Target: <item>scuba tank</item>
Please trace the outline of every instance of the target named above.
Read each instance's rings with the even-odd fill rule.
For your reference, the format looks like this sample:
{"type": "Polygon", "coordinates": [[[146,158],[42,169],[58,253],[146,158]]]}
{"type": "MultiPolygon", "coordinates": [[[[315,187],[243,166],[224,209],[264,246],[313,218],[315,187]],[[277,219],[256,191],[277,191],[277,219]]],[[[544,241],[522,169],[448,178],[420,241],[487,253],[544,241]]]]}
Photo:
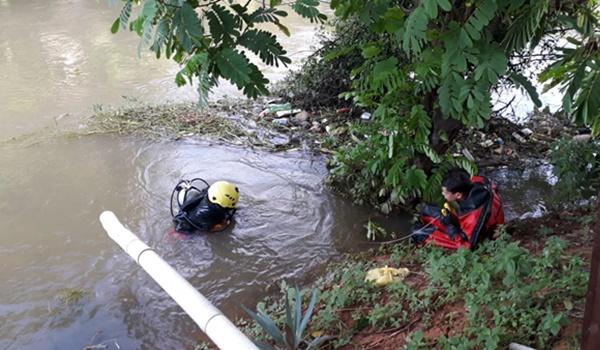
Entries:
{"type": "Polygon", "coordinates": [[[195,178],[191,180],[183,180],[179,181],[173,190],[171,196],[170,210],[173,218],[176,216],[174,210],[175,204],[178,209],[178,213],[180,213],[185,204],[190,201],[206,195],[209,185],[204,179],[199,178],[195,178]],[[200,189],[195,185],[201,183],[200,189]]]}
{"type": "Polygon", "coordinates": [[[195,178],[191,180],[182,180],[178,182],[171,193],[170,208],[171,215],[176,226],[177,231],[191,232],[195,230],[205,230],[206,228],[196,223],[189,217],[188,213],[190,209],[199,205],[202,199],[206,197],[209,184],[204,180],[200,178],[195,178]]]}
{"type": "Polygon", "coordinates": [[[191,180],[182,180],[174,187],[171,197],[170,210],[175,225],[175,229],[179,232],[191,233],[195,231],[210,231],[216,224],[230,220],[235,212],[235,208],[224,208],[217,204],[211,202],[208,197],[209,185],[206,181],[200,178],[195,178],[191,180]]]}

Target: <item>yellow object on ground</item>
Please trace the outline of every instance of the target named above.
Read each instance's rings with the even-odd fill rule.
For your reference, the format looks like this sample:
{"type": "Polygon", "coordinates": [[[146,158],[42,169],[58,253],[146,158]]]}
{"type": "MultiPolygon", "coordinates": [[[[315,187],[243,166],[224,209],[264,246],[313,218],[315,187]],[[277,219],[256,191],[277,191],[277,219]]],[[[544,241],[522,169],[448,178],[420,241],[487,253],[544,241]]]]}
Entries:
{"type": "Polygon", "coordinates": [[[407,277],[410,272],[407,268],[399,268],[397,269],[386,266],[379,268],[375,268],[368,271],[364,280],[373,282],[376,286],[385,286],[393,282],[399,282],[403,280],[407,277]]]}

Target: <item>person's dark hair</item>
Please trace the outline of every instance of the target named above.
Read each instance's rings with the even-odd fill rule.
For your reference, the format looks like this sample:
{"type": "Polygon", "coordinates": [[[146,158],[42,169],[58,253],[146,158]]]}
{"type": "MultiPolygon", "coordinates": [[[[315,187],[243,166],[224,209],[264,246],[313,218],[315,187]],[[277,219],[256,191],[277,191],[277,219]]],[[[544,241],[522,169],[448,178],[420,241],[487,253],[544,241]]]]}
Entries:
{"type": "Polygon", "coordinates": [[[454,193],[461,192],[465,197],[469,195],[473,185],[471,181],[471,178],[468,172],[461,168],[455,168],[448,171],[442,182],[442,186],[446,188],[450,192],[454,193]]]}

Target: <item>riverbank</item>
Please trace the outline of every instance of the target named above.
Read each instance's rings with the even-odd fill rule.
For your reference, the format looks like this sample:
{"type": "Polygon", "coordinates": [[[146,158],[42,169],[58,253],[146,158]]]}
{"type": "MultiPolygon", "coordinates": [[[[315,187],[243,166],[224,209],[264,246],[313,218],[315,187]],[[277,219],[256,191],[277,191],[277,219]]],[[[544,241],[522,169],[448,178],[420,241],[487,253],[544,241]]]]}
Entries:
{"type": "MultiPolygon", "coordinates": [[[[151,104],[132,102],[121,108],[100,107],[85,119],[78,130],[69,130],[70,133],[84,135],[102,133],[131,134],[154,139],[176,139],[196,137],[251,147],[261,147],[275,150],[287,150],[300,147],[328,154],[333,153],[335,149],[352,140],[358,142],[361,135],[354,134],[350,127],[351,122],[370,123],[371,114],[360,109],[343,108],[335,110],[327,109],[311,112],[301,110],[281,99],[271,97],[254,100],[242,99],[223,99],[212,102],[201,110],[195,103],[151,104]]],[[[474,160],[481,167],[508,165],[515,166],[522,162],[545,157],[551,145],[558,137],[569,138],[574,137],[584,141],[588,140],[589,130],[579,130],[570,126],[561,115],[551,113],[547,110],[535,110],[525,124],[516,124],[500,116],[493,117],[483,130],[467,129],[462,131],[453,146],[457,156],[462,155],[474,160]]]]}
{"type": "Polygon", "coordinates": [[[292,114],[292,106],[284,104],[274,104],[277,100],[262,98],[256,100],[238,99],[214,101],[204,108],[200,108],[194,103],[161,104],[155,105],[140,103],[134,103],[118,108],[102,108],[86,118],[80,130],[71,130],[70,133],[84,135],[109,133],[123,135],[135,135],[150,139],[166,139],[177,140],[187,138],[193,138],[273,151],[284,151],[300,148],[319,151],[321,142],[315,141],[322,136],[321,129],[310,128],[308,123],[317,124],[324,123],[306,112],[293,109],[296,113],[292,114]],[[268,112],[275,105],[279,106],[277,112],[268,112]],[[277,118],[277,114],[290,117],[277,118]],[[288,107],[290,114],[285,114],[288,107]]]}
{"type": "MultiPolygon", "coordinates": [[[[506,348],[511,341],[540,349],[577,349],[579,344],[591,252],[591,227],[596,215],[592,207],[548,214],[544,217],[510,222],[499,234],[495,241],[484,244],[474,253],[464,250],[453,253],[437,248],[417,247],[407,244],[383,245],[358,257],[349,257],[342,262],[329,266],[325,275],[306,289],[320,289],[316,308],[304,338],[308,340],[324,335],[333,337],[323,349],[441,349],[450,348],[487,349],[506,348]],[[381,287],[363,281],[367,270],[384,266],[409,268],[410,273],[404,281],[381,287]]],[[[282,325],[285,319],[284,300],[271,299],[260,303],[277,324],[282,325]]],[[[259,339],[268,339],[263,330],[255,326],[247,325],[246,331],[259,339]]]]}
{"type": "MultiPolygon", "coordinates": [[[[470,348],[500,348],[513,341],[539,348],[568,348],[578,343],[591,248],[590,226],[594,219],[591,207],[568,211],[553,212],[541,218],[511,221],[499,235],[499,239],[483,246],[474,253],[460,252],[453,254],[434,248],[417,248],[406,244],[386,245],[358,256],[349,256],[327,267],[322,277],[308,284],[307,290],[320,288],[321,292],[306,339],[322,335],[333,337],[325,348],[360,349],[441,348],[468,343],[470,348]],[[405,281],[381,289],[363,281],[367,269],[386,266],[407,268],[412,272],[405,281]]],[[[90,117],[86,132],[130,134],[163,139],[199,138],[274,151],[300,149],[329,154],[358,138],[348,125],[353,122],[370,123],[362,112],[345,109],[311,113],[297,110],[281,101],[263,100],[253,101],[217,101],[201,112],[193,104],[162,106],[133,106],[115,110],[102,111],[90,117]]],[[[578,138],[582,131],[570,128],[548,112],[538,111],[527,125],[518,125],[499,118],[493,119],[485,130],[464,130],[453,150],[456,154],[477,160],[480,168],[493,169],[499,166],[522,167],[534,160],[546,160],[551,143],[557,136],[578,138]]],[[[259,303],[281,325],[285,317],[282,300],[271,298],[259,303]]],[[[240,321],[254,337],[265,339],[264,333],[246,321],[240,321]]]]}

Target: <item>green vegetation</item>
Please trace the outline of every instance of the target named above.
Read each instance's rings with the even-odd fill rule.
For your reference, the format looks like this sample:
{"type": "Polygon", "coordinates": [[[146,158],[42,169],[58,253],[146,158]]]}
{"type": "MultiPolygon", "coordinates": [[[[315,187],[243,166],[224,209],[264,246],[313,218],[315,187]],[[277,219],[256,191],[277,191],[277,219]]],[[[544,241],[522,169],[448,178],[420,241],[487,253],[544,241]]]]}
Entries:
{"type": "Polygon", "coordinates": [[[597,194],[600,189],[600,144],[597,142],[586,143],[569,140],[559,140],[552,145],[550,155],[551,162],[554,167],[553,171],[558,180],[554,197],[561,203],[569,203],[579,199],[587,198],[593,194],[597,194]]]}
{"type": "MultiPolygon", "coordinates": [[[[575,310],[582,307],[588,279],[582,258],[566,253],[567,243],[555,236],[549,238],[538,251],[525,247],[502,231],[497,240],[484,243],[475,253],[464,249],[451,254],[439,248],[416,248],[408,244],[382,248],[377,254],[385,254],[388,265],[409,267],[413,273],[407,280],[380,288],[364,281],[366,270],[377,266],[372,259],[356,258],[331,267],[331,273],[315,283],[323,289],[316,302],[316,310],[309,327],[311,334],[332,336],[331,347],[336,348],[349,344],[366,347],[378,344],[361,344],[367,335],[380,335],[376,341],[383,342],[389,337],[399,348],[405,345],[407,349],[489,349],[506,348],[509,342],[515,341],[539,348],[548,348],[553,344],[575,310]]],[[[282,326],[285,318],[285,309],[280,301],[260,308],[263,313],[270,313],[276,324],[282,326]]],[[[265,334],[261,327],[255,326],[251,332],[264,340],[265,334]]],[[[312,308],[312,301],[307,309],[307,314],[312,308]]],[[[288,294],[288,289],[284,284],[283,291],[288,294]]]]}
{"type": "MultiPolygon", "coordinates": [[[[360,201],[365,200],[386,209],[419,197],[436,201],[441,176],[448,167],[459,165],[471,170],[465,158],[453,156],[456,136],[461,128],[483,128],[491,114],[491,91],[499,85],[522,87],[539,106],[538,94],[527,78],[529,65],[540,57],[547,67],[540,77],[551,86],[562,83],[571,94],[583,99],[596,88],[583,76],[575,77],[571,70],[589,60],[597,62],[598,52],[595,48],[595,37],[586,26],[597,27],[597,15],[593,10],[595,2],[554,3],[543,1],[532,3],[520,1],[493,1],[455,2],[427,1],[372,2],[339,1],[335,13],[342,18],[357,18],[379,35],[379,39],[361,38],[351,46],[339,48],[340,55],[348,51],[362,54],[363,62],[351,71],[352,88],[345,96],[364,108],[373,111],[374,121],[368,125],[356,126],[357,132],[367,137],[349,140],[333,160],[332,182],[360,201]],[[578,49],[575,54],[557,39],[572,36],[587,42],[588,51],[578,49]],[[401,54],[389,55],[390,41],[403,50],[401,54]],[[560,73],[557,61],[570,63],[560,73]]],[[[565,110],[575,116],[577,111],[593,102],[594,98],[576,105],[565,100],[565,110]]],[[[595,106],[592,113],[588,108],[585,117],[575,119],[590,126],[600,113],[595,106]]]]}
{"type": "MultiPolygon", "coordinates": [[[[250,98],[268,94],[267,86],[269,82],[255,64],[251,63],[244,50],[248,50],[260,58],[265,64],[273,66],[290,64],[291,60],[285,56],[286,52],[273,34],[256,26],[263,24],[272,24],[278,27],[286,36],[291,34],[282,21],[288,14],[282,8],[282,0],[270,0],[267,6],[251,6],[251,0],[242,4],[231,1],[175,0],[123,0],[123,8],[111,27],[111,31],[115,33],[121,28],[136,32],[141,39],[138,51],[149,49],[159,58],[163,56],[174,60],[183,67],[174,78],[178,86],[197,81],[201,104],[206,103],[209,90],[217,84],[219,78],[227,79],[241,90],[250,98]],[[132,19],[133,7],[141,7],[136,18],[132,19]]],[[[294,0],[290,7],[297,13],[313,22],[322,22],[327,18],[318,11],[319,0],[294,0]]]]}
{"type": "MultiPolygon", "coordinates": [[[[317,350],[321,344],[329,339],[329,337],[318,337],[309,341],[305,337],[304,332],[312,315],[317,298],[318,291],[314,289],[304,315],[302,311],[302,292],[297,288],[294,287],[292,297],[286,291],[284,307],[286,317],[284,331],[280,331],[274,321],[268,316],[264,310],[258,309],[256,313],[247,309],[247,312],[258,325],[266,332],[279,348],[290,350],[304,349],[307,350],[317,350]],[[289,300],[293,300],[293,303],[289,300]]],[[[258,342],[260,348],[264,350],[275,349],[267,343],[258,342]]]]}
{"type": "MultiPolygon", "coordinates": [[[[345,99],[339,95],[350,90],[352,82],[350,78],[352,69],[360,65],[364,60],[359,50],[351,50],[343,48],[352,47],[357,42],[369,42],[377,39],[379,35],[370,31],[367,25],[355,18],[350,18],[346,20],[334,20],[334,29],[332,33],[325,32],[320,34],[320,48],[308,57],[300,70],[291,72],[283,81],[276,83],[273,93],[289,100],[296,106],[308,110],[322,111],[326,109],[333,109],[343,107],[352,107],[354,102],[345,99]]],[[[392,43],[389,43],[388,52],[395,54],[399,52],[399,48],[394,48],[392,43]]]]}
{"type": "MultiPolygon", "coordinates": [[[[600,131],[600,82],[597,1],[580,0],[571,2],[507,0],[484,0],[453,2],[446,0],[385,0],[375,1],[337,0],[329,4],[335,12],[337,35],[309,63],[306,75],[297,75],[293,82],[306,86],[299,95],[315,94],[320,100],[328,93],[311,82],[322,78],[331,87],[329,97],[346,88],[342,95],[353,105],[373,112],[373,122],[353,127],[355,137],[340,146],[333,162],[332,182],[357,199],[374,203],[384,210],[422,198],[436,200],[442,175],[449,167],[460,165],[474,172],[475,168],[465,158],[452,156],[456,138],[461,128],[484,128],[491,114],[491,91],[499,86],[514,86],[525,90],[536,104],[540,105],[538,94],[528,76],[531,65],[537,61],[544,71],[537,77],[549,87],[560,86],[565,92],[563,109],[575,122],[592,127],[594,134],[600,131]]],[[[128,27],[141,37],[140,49],[148,48],[159,57],[164,56],[181,64],[182,68],[175,78],[178,86],[197,80],[201,99],[204,103],[208,92],[222,78],[229,80],[250,97],[267,94],[267,80],[242,50],[247,49],[268,65],[288,64],[290,60],[274,35],[256,26],[263,23],[272,23],[286,34],[284,5],[281,0],[246,2],[187,0],[124,0],[123,10],[112,26],[113,32],[128,27]],[[134,6],[140,7],[137,18],[130,18],[134,6]]],[[[318,0],[294,0],[290,5],[293,10],[312,22],[324,22],[325,16],[318,11],[318,0]]]]}

